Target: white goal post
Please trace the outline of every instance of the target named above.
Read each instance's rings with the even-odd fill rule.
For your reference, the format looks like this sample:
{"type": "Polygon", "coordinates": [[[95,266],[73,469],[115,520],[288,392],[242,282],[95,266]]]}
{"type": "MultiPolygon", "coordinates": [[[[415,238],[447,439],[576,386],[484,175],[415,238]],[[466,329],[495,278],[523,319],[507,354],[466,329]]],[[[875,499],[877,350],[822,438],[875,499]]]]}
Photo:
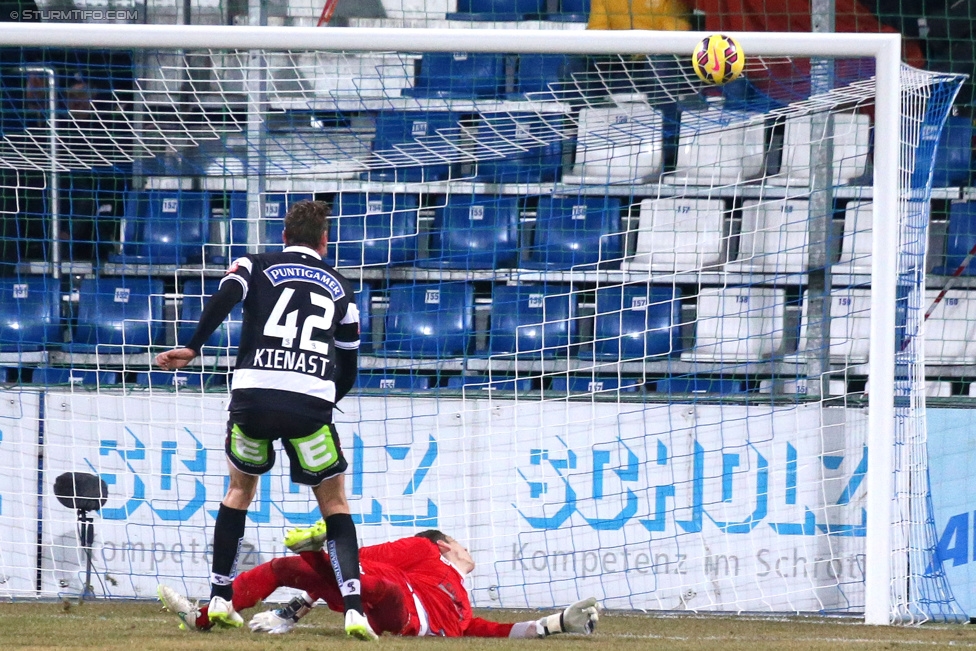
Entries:
{"type": "MultiPolygon", "coordinates": [[[[866,476],[866,532],[864,552],[864,621],[869,624],[886,624],[920,618],[906,613],[903,577],[898,574],[905,561],[892,556],[901,543],[894,539],[895,500],[896,358],[896,291],[898,268],[899,229],[891,226],[910,198],[903,178],[901,37],[887,34],[733,33],[747,57],[858,58],[874,60],[873,213],[870,308],[869,384],[866,444],[871,456],[866,476]]],[[[0,47],[33,47],[109,49],[315,51],[340,52],[443,52],[552,53],[586,55],[690,55],[696,44],[709,34],[696,32],[479,30],[243,27],[162,25],[6,24],[0,32],[0,47]]]]}

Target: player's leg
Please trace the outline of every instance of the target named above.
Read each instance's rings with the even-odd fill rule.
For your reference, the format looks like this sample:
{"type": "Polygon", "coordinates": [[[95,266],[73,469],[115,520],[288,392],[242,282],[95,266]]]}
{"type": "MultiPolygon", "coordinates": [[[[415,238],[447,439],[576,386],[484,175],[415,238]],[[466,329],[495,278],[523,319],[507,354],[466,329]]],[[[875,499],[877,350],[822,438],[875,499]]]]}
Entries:
{"type": "Polygon", "coordinates": [[[260,475],[272,469],[276,456],[270,440],[249,435],[241,424],[231,421],[228,426],[225,448],[230,468],[230,479],[228,489],[218,511],[214,532],[211,583],[211,598],[208,609],[208,616],[211,622],[221,627],[241,627],[244,621],[235,611],[233,605],[233,584],[239,552],[245,530],[247,511],[256,491],[260,475]]]}
{"type": "Polygon", "coordinates": [[[343,473],[348,465],[343,456],[334,426],[324,423],[318,430],[306,436],[284,439],[283,443],[291,463],[291,476],[293,481],[311,486],[325,521],[327,529],[327,547],[333,573],[342,594],[346,616],[346,632],[351,636],[368,640],[377,638],[369,625],[362,606],[359,566],[358,540],[345,493],[343,473]]]}

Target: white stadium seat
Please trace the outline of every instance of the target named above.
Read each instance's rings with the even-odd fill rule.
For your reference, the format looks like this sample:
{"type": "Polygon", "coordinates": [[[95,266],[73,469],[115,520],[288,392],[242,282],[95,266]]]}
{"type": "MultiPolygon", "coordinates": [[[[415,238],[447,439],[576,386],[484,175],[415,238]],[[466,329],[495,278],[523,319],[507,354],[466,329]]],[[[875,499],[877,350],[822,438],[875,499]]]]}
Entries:
{"type": "Polygon", "coordinates": [[[747,201],[743,203],[738,256],[725,267],[729,271],[772,273],[791,273],[802,272],[807,269],[809,232],[809,202],[805,200],[789,200],[780,199],[768,201],[747,201]]]}
{"type": "Polygon", "coordinates": [[[750,113],[727,111],[687,111],[682,114],[676,171],[665,175],[664,181],[675,184],[715,186],[739,183],[759,176],[763,169],[765,146],[765,127],[763,121],[750,113]]]}
{"type": "Polygon", "coordinates": [[[639,182],[656,179],[661,174],[663,158],[662,117],[659,111],[642,102],[621,102],[617,106],[608,108],[585,108],[580,111],[578,134],[574,164],[571,172],[563,177],[564,183],[597,184],[639,182]]]}
{"type": "MultiPolygon", "coordinates": [[[[870,289],[833,288],[830,312],[830,356],[832,360],[848,363],[859,363],[867,361],[870,345],[870,289]]],[[[805,291],[803,298],[800,335],[798,354],[802,355],[807,348],[807,334],[809,322],[808,314],[809,300],[805,291]]]]}
{"type": "MultiPolygon", "coordinates": [[[[936,307],[925,325],[925,362],[931,364],[976,364],[976,293],[967,290],[959,289],[949,291],[936,307]]],[[[939,293],[936,289],[925,292],[925,300],[921,308],[923,312],[928,309],[939,293]]]]}
{"type": "Polygon", "coordinates": [[[720,266],[727,257],[728,239],[725,233],[725,203],[718,199],[690,198],[644,199],[640,205],[639,226],[635,256],[624,264],[625,270],[647,270],[669,272],[679,272],[720,266]]]}
{"type": "Polygon", "coordinates": [[[834,273],[867,274],[871,273],[872,235],[872,227],[873,211],[871,202],[851,202],[846,208],[844,220],[844,227],[840,258],[833,268],[834,273]]]}
{"type": "Polygon", "coordinates": [[[721,288],[704,288],[698,296],[695,347],[690,351],[682,355],[682,359],[694,361],[759,361],[770,357],[781,350],[783,338],[785,292],[781,289],[738,286],[721,288]]]}
{"type": "MultiPolygon", "coordinates": [[[[845,184],[865,173],[870,144],[870,117],[863,114],[835,114],[833,121],[833,168],[832,183],[845,184]]],[[[767,181],[773,185],[808,186],[811,178],[811,158],[815,142],[821,138],[812,133],[812,115],[792,116],[786,120],[783,142],[783,151],[779,173],[770,177],[767,181]]]]}

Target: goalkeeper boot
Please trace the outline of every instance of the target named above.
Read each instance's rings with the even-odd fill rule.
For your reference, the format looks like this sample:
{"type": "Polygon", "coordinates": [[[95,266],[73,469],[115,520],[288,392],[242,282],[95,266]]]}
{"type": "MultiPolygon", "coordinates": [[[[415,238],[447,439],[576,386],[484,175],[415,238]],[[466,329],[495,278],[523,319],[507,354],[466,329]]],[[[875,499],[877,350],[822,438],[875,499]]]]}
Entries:
{"type": "Polygon", "coordinates": [[[313,606],[310,595],[304,592],[295,597],[285,606],[281,608],[256,614],[249,622],[249,627],[252,632],[265,632],[271,634],[283,634],[291,632],[295,628],[297,621],[307,614],[313,606]]]}
{"type": "Polygon", "coordinates": [[[365,615],[355,610],[347,610],[345,614],[345,631],[347,636],[366,641],[374,641],[378,640],[378,636],[372,629],[365,615]]]}
{"type": "Polygon", "coordinates": [[[201,625],[201,620],[206,621],[206,618],[201,617],[201,610],[198,605],[191,603],[191,601],[168,586],[158,585],[157,590],[158,597],[165,609],[177,615],[181,621],[179,630],[202,631],[209,630],[210,625],[201,625]]]}
{"type": "Polygon", "coordinates": [[[327,535],[326,524],[322,518],[309,527],[291,529],[286,532],[283,542],[288,549],[295,553],[299,553],[309,551],[320,551],[325,543],[327,535]]]}
{"type": "Polygon", "coordinates": [[[223,628],[239,628],[243,626],[244,622],[243,618],[234,610],[232,603],[218,596],[215,596],[211,598],[208,608],[208,617],[211,624],[223,628]]]}

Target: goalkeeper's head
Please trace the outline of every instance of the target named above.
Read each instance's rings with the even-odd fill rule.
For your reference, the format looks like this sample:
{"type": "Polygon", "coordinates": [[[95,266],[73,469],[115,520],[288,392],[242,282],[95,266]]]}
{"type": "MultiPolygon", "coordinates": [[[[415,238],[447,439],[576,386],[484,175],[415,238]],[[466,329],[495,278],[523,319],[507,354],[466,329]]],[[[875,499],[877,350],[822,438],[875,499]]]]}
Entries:
{"type": "Polygon", "coordinates": [[[330,214],[330,207],[324,202],[305,200],[292,205],[284,219],[284,227],[282,235],[283,242],[287,246],[303,246],[313,249],[321,255],[325,255],[328,238],[328,218],[330,214]]]}
{"type": "Polygon", "coordinates": [[[426,538],[438,546],[441,556],[448,561],[463,575],[469,574],[474,568],[475,564],[468,550],[456,540],[449,536],[438,530],[431,529],[416,534],[416,537],[426,538]]]}

